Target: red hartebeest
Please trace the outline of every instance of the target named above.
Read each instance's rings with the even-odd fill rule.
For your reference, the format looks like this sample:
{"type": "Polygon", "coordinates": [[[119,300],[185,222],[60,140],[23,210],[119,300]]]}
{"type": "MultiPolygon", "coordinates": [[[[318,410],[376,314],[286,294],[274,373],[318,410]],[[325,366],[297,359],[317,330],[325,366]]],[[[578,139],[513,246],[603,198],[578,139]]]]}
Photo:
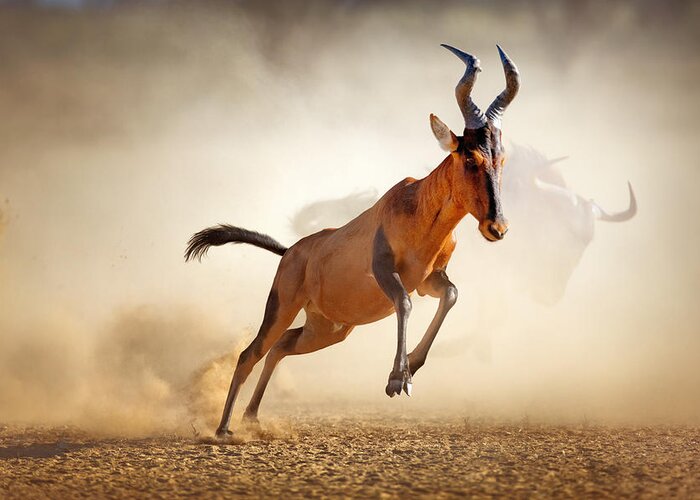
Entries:
{"type": "Polygon", "coordinates": [[[498,47],[506,78],[506,88],[492,103],[484,115],[471,99],[470,94],[480,68],[478,59],[451,46],[443,45],[466,64],[466,71],[454,90],[465,121],[464,135],[459,137],[434,115],[430,115],[431,128],[441,147],[450,153],[427,177],[419,180],[408,178],[395,185],[369,209],[340,228],[324,230],[304,238],[288,249],[267,235],[227,225],[204,229],[190,239],[185,255],[186,260],[203,257],[210,246],[228,243],[249,243],[282,256],[267,302],[263,322],[255,339],[239,356],[216,436],[230,435],[229,425],[234,403],[241,387],[258,361],[267,354],[264,368],[244,416],[255,422],[264,391],[277,364],[286,356],[313,352],[344,340],[355,326],[375,322],[395,312],[398,320],[397,350],[385,393],[392,397],[404,391],[410,396],[413,375],[424,363],[428,352],[447,313],[457,300],[457,288],[449,281],[445,270],[455,246],[453,230],[462,218],[471,213],[478,221],[481,234],[489,241],[502,240],[509,226],[502,213],[500,197],[504,153],[501,138],[501,115],[519,91],[519,72],[509,57],[498,47]],[[406,353],[406,330],[413,291],[440,299],[438,309],[423,338],[411,354],[406,353]],[[302,308],[307,315],[303,328],[287,329],[302,308]]]}

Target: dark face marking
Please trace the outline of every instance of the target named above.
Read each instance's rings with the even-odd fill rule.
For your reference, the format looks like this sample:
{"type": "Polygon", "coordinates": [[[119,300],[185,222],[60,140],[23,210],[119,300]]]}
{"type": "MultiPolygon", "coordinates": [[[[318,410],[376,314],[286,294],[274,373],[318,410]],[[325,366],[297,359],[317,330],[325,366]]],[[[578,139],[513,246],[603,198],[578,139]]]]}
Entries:
{"type": "Polygon", "coordinates": [[[503,149],[501,143],[501,131],[489,124],[479,129],[465,129],[464,134],[460,141],[460,147],[459,151],[462,158],[467,177],[473,186],[474,194],[478,202],[477,217],[481,221],[487,220],[494,221],[503,219],[500,196],[501,190],[501,176],[503,161],[503,149]]]}
{"type": "Polygon", "coordinates": [[[498,186],[496,176],[492,170],[485,172],[484,179],[488,203],[486,218],[490,220],[495,220],[499,217],[502,217],[502,211],[500,201],[500,195],[498,186]]]}

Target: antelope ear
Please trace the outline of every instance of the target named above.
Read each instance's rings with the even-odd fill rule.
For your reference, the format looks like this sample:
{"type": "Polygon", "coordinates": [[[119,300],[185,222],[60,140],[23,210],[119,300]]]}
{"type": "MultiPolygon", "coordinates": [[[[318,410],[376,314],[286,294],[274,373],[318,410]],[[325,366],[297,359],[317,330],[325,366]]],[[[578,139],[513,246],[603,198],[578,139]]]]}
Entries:
{"type": "Polygon", "coordinates": [[[431,113],[430,120],[431,128],[442,149],[449,152],[453,152],[457,150],[458,146],[458,140],[454,133],[450,130],[448,126],[443,123],[438,117],[431,113]]]}

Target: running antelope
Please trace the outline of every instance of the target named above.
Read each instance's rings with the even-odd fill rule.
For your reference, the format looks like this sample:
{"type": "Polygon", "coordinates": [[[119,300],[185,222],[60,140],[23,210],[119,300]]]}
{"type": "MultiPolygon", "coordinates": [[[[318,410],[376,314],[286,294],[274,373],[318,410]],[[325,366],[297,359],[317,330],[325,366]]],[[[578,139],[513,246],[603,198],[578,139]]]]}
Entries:
{"type": "Polygon", "coordinates": [[[267,354],[263,371],[244,415],[245,419],[256,421],[260,402],[275,367],[285,356],[310,353],[343,341],[355,326],[372,323],[395,313],[398,321],[397,349],[385,392],[389,395],[411,394],[413,374],[425,363],[427,354],[446,315],[456,302],[457,290],[446,274],[446,268],[456,244],[453,231],[461,219],[471,213],[479,222],[479,231],[488,242],[501,240],[509,228],[502,212],[500,197],[504,153],[501,137],[501,116],[518,92],[520,81],[517,67],[497,45],[505,73],[506,87],[495,99],[484,114],[471,99],[470,94],[480,68],[478,59],[456,48],[442,44],[467,65],[454,91],[465,122],[463,136],[457,136],[435,115],[430,115],[431,128],[439,144],[449,155],[424,179],[406,178],[394,186],[370,208],[340,228],[323,230],[302,239],[288,249],[267,235],[228,225],[221,225],[205,229],[193,235],[185,252],[185,259],[201,259],[210,247],[231,243],[249,243],[282,256],[267,302],[262,324],[256,337],[240,354],[216,434],[220,437],[227,435],[235,401],[241,387],[256,364],[267,354]],[[406,328],[412,305],[410,296],[413,291],[440,299],[438,309],[423,338],[411,353],[407,355],[406,328]],[[301,308],[307,313],[304,327],[288,329],[301,308]]]}
{"type": "MultiPolygon", "coordinates": [[[[568,187],[559,163],[568,157],[550,159],[533,149],[514,144],[509,148],[508,163],[509,174],[503,179],[502,190],[503,207],[511,212],[511,222],[518,226],[519,234],[509,236],[509,250],[505,254],[489,252],[488,245],[473,245],[454,259],[468,259],[479,261],[482,267],[488,269],[490,264],[481,258],[497,259],[499,273],[505,280],[495,280],[493,275],[489,276],[489,288],[480,290],[502,302],[512,284],[519,294],[524,294],[543,305],[554,305],[563,298],[570,280],[588,247],[594,239],[598,221],[616,223],[630,221],[637,212],[637,201],[632,185],[628,183],[628,207],[620,211],[610,213],[594,201],[585,197],[568,187]]],[[[376,191],[368,190],[351,194],[341,198],[321,200],[307,204],[290,219],[291,225],[296,234],[301,237],[317,232],[321,228],[335,226],[352,218],[374,204],[380,197],[376,191]]],[[[463,273],[471,272],[468,265],[461,265],[463,273]]],[[[494,325],[490,319],[483,324],[494,325]]]]}

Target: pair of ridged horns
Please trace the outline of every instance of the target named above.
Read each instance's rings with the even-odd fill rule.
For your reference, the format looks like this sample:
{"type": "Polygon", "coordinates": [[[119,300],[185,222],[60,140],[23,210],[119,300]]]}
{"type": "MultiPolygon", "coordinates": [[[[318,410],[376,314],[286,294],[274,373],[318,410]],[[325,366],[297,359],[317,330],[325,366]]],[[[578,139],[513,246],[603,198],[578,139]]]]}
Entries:
{"type": "Polygon", "coordinates": [[[484,114],[472,100],[470,95],[476,79],[477,73],[481,71],[479,60],[473,56],[449,45],[441,44],[441,46],[449,50],[466,64],[466,70],[456,87],[455,92],[458,104],[465,121],[465,129],[478,129],[483,127],[489,122],[500,129],[502,114],[516,96],[520,86],[520,76],[517,68],[501,47],[496,45],[505,71],[506,87],[494,100],[484,114]]]}

